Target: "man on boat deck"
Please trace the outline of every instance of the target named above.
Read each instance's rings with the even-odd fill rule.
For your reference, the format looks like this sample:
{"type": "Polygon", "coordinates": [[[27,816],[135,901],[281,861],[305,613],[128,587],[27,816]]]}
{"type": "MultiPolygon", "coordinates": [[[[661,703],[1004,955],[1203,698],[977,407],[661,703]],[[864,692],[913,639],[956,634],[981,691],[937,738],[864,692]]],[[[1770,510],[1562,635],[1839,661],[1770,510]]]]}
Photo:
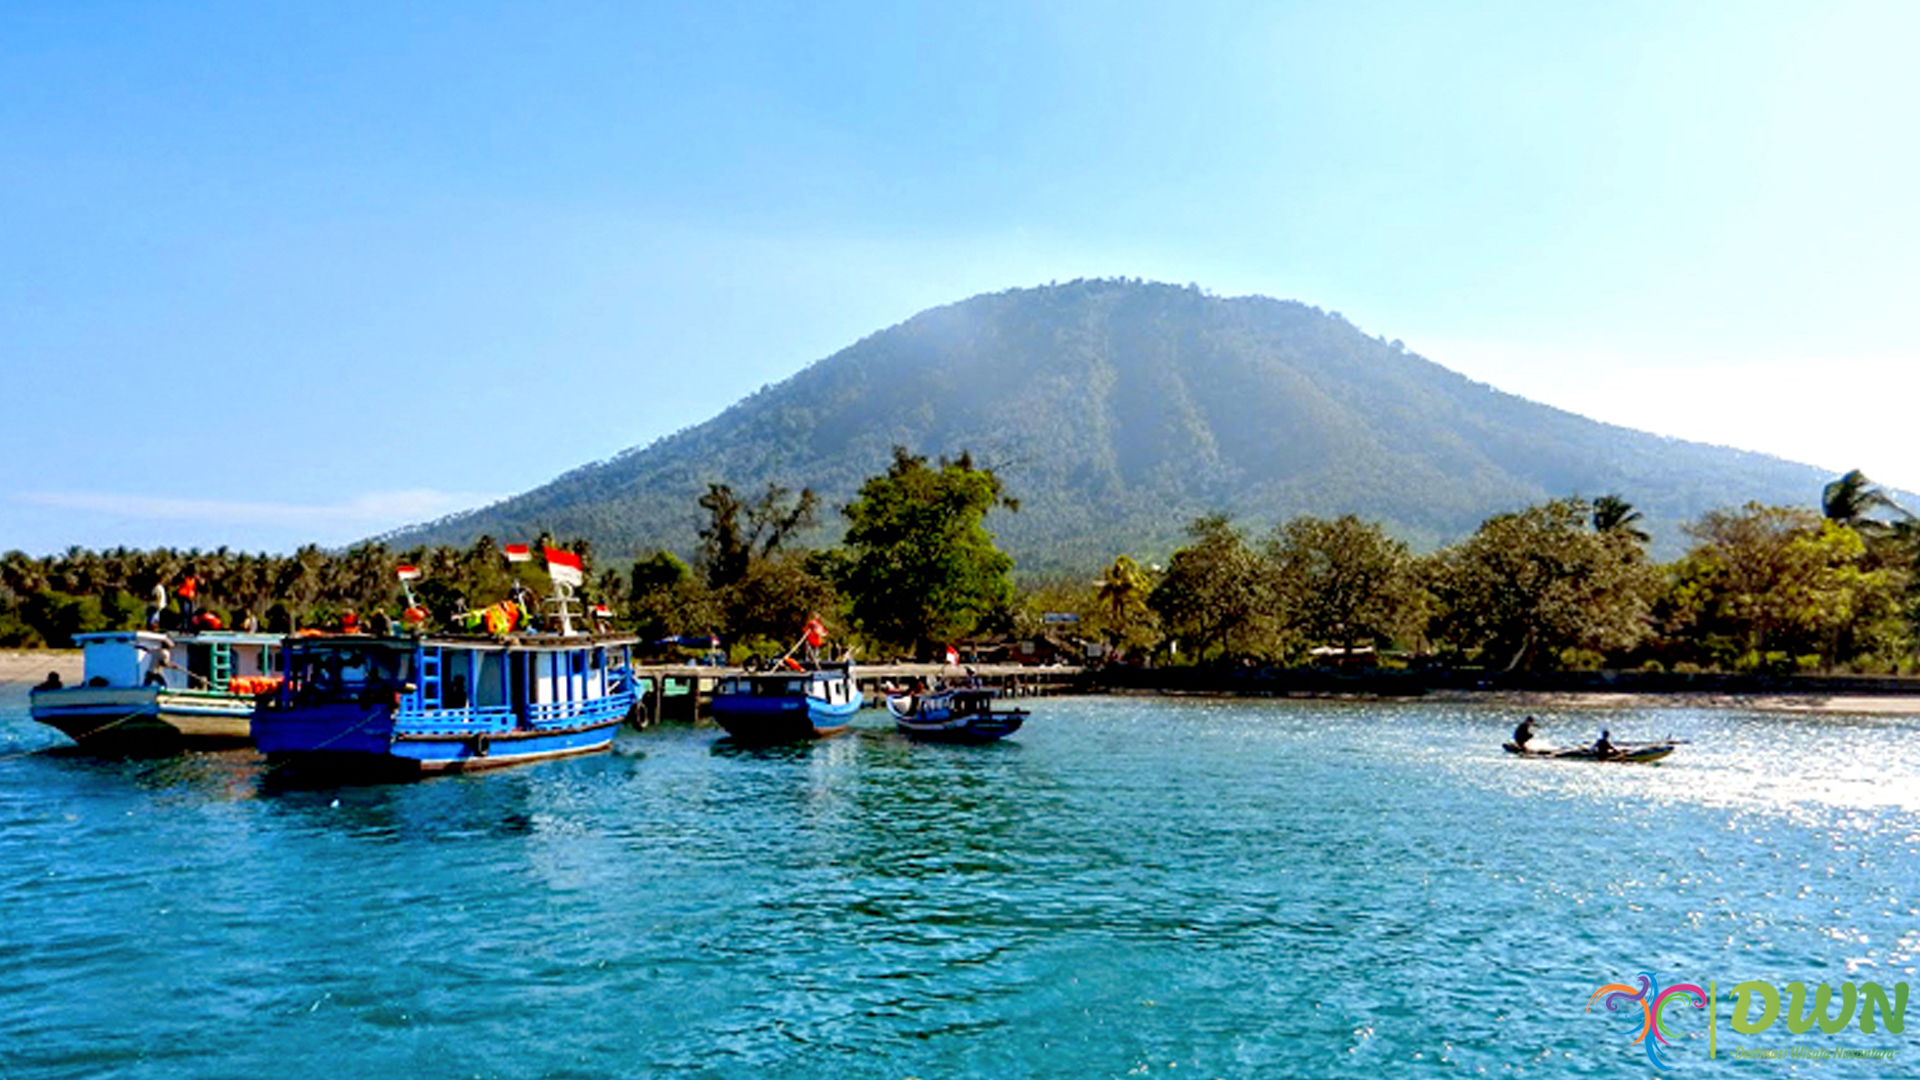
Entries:
{"type": "Polygon", "coordinates": [[[167,605],[168,598],[163,578],[157,577],[150,593],[150,608],[148,614],[147,625],[150,630],[158,630],[167,605]]]}
{"type": "Polygon", "coordinates": [[[190,630],[194,627],[194,621],[199,580],[190,568],[181,578],[176,590],[180,613],[181,626],[190,630]]]}
{"type": "Polygon", "coordinates": [[[1535,719],[1529,715],[1514,729],[1512,740],[1517,747],[1525,748],[1534,734],[1535,719]]]}

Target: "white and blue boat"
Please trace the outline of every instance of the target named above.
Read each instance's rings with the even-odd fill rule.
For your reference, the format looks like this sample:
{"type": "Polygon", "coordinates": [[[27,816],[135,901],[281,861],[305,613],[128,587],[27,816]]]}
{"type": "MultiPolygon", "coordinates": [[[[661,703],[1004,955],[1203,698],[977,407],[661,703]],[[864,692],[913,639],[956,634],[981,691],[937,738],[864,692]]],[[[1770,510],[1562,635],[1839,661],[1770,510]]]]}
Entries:
{"type": "Polygon", "coordinates": [[[770,671],[729,676],[719,681],[708,704],[712,717],[736,743],[759,746],[801,742],[831,737],[846,732],[863,702],[851,662],[798,667],[788,666],[770,671]]]}
{"type": "Polygon", "coordinates": [[[497,636],[432,635],[390,638],[343,634],[291,638],[287,644],[287,677],[283,691],[256,714],[251,731],[257,747],[273,761],[313,770],[411,774],[474,770],[605,750],[638,703],[638,691],[631,661],[632,638],[609,635],[511,633],[497,636]]]}
{"type": "Polygon", "coordinates": [[[57,728],[85,749],[104,753],[155,752],[247,742],[258,697],[279,687],[281,638],[276,635],[221,631],[168,635],[150,631],[118,631],[74,635],[83,657],[82,683],[73,687],[45,683],[31,691],[30,708],[33,719],[57,728]]]}
{"type": "Polygon", "coordinates": [[[983,686],[958,686],[933,691],[888,696],[886,703],[899,731],[911,738],[922,741],[973,744],[994,742],[1019,731],[1029,713],[1020,709],[994,709],[996,690],[983,686]]]}

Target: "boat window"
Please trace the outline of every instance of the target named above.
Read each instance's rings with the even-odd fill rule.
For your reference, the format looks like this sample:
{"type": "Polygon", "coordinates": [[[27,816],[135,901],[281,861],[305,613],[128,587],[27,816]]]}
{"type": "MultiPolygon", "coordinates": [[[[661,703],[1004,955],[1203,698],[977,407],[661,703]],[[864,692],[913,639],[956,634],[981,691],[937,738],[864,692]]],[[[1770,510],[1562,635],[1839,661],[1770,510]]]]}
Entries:
{"type": "Polygon", "coordinates": [[[329,643],[302,647],[289,656],[292,678],[298,694],[303,698],[321,701],[358,701],[398,691],[412,680],[412,653],[398,649],[329,643]]]}
{"type": "Polygon", "coordinates": [[[504,654],[497,652],[484,652],[477,655],[477,671],[472,684],[472,700],[476,707],[499,707],[507,702],[504,654]]]}

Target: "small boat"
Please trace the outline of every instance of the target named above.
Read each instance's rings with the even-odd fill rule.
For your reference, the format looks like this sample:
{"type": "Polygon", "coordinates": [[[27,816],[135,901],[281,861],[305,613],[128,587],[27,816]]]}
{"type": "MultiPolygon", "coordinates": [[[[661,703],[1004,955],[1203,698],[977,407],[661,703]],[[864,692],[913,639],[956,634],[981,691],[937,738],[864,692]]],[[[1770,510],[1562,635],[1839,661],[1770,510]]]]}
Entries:
{"type": "Polygon", "coordinates": [[[84,748],[104,752],[163,752],[188,747],[246,743],[259,696],[280,686],[280,636],[218,630],[170,636],[149,630],[75,634],[83,655],[82,683],[71,687],[43,684],[29,694],[32,718],[58,729],[84,748]]]}
{"type": "Polygon", "coordinates": [[[975,744],[992,742],[1017,732],[1029,714],[1021,709],[993,710],[995,691],[988,687],[967,686],[946,688],[926,693],[891,695],[886,698],[887,707],[901,733],[917,740],[975,744]]]}
{"type": "Polygon", "coordinates": [[[808,667],[789,660],[783,669],[729,676],[720,680],[708,704],[711,715],[736,743],[751,745],[774,745],[826,738],[845,732],[863,703],[850,662],[808,667]]]}
{"type": "Polygon", "coordinates": [[[1642,743],[1617,743],[1608,751],[1600,751],[1591,746],[1563,748],[1521,746],[1512,742],[1502,743],[1506,752],[1524,757],[1565,760],[1600,761],[1638,763],[1658,761],[1675,752],[1679,742],[1670,740],[1665,742],[1642,743]]]}
{"type": "Polygon", "coordinates": [[[639,701],[631,660],[632,638],[611,635],[509,633],[495,636],[463,635],[386,636],[337,633],[288,640],[285,686],[253,717],[252,738],[269,760],[305,770],[404,775],[475,770],[605,750],[639,701]]]}

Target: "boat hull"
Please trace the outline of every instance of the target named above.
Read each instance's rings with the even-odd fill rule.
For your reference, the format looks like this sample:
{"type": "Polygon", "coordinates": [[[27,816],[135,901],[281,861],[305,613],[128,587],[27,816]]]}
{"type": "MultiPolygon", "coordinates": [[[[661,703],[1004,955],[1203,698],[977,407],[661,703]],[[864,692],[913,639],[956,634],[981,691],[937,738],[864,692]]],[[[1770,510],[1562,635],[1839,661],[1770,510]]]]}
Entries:
{"type": "Polygon", "coordinates": [[[271,762],[303,771],[387,775],[413,775],[475,771],[608,750],[633,703],[616,697],[599,700],[576,716],[531,726],[516,726],[511,716],[462,716],[408,717],[389,707],[326,706],[264,716],[253,727],[253,740],[271,762]]]}
{"type": "Polygon", "coordinates": [[[710,716],[735,742],[747,745],[774,745],[830,738],[847,732],[860,703],[832,704],[812,698],[773,698],[743,695],[716,695],[709,704],[710,716]]]}
{"type": "Polygon", "coordinates": [[[252,696],[154,687],[78,687],[32,691],[29,708],[35,720],[56,728],[82,746],[91,749],[134,749],[245,744],[257,703],[252,696]]]}

